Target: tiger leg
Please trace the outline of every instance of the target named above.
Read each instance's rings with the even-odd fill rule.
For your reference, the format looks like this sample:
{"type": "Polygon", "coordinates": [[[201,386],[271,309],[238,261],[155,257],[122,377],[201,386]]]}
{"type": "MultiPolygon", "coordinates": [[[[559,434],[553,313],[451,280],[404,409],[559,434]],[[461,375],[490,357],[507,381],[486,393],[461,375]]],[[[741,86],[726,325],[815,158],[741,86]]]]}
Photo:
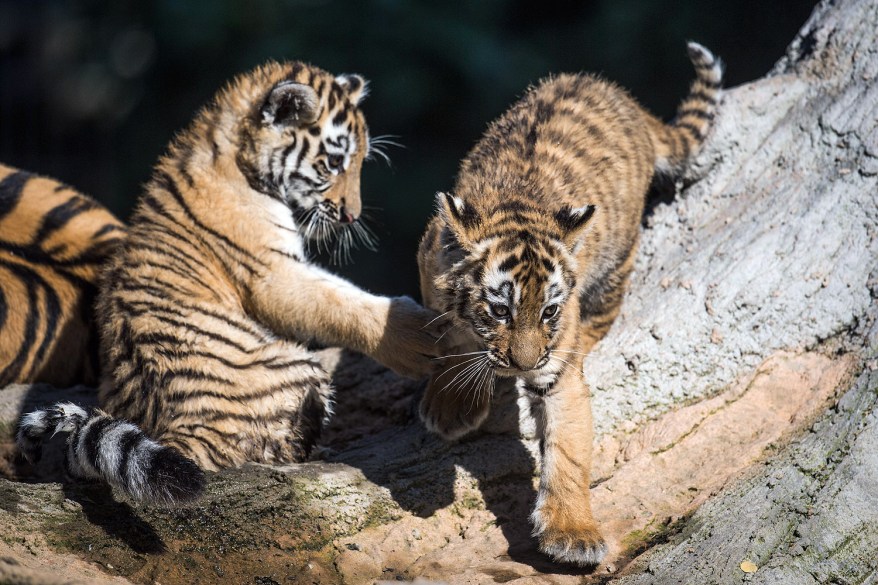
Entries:
{"type": "Polygon", "coordinates": [[[213,471],[250,462],[280,464],[303,461],[309,455],[331,411],[332,392],[329,375],[314,355],[293,343],[279,341],[271,344],[253,358],[256,364],[235,372],[236,389],[226,395],[211,394],[209,402],[196,398],[187,402],[187,408],[178,409],[159,437],[159,442],[176,448],[204,469],[213,471]]]}
{"type": "Polygon", "coordinates": [[[442,370],[431,375],[419,407],[419,414],[427,429],[438,434],[447,440],[454,440],[478,428],[485,420],[490,412],[491,398],[494,386],[494,377],[484,351],[479,351],[473,344],[455,345],[455,356],[446,358],[442,370]]]}
{"type": "Polygon", "coordinates": [[[559,561],[585,566],[595,565],[601,561],[607,552],[607,546],[592,515],[589,487],[593,437],[590,392],[577,368],[567,368],[550,392],[543,398],[542,407],[537,409],[536,416],[541,439],[542,463],[537,501],[531,517],[534,525],[534,533],[539,539],[540,550],[559,561]]]}
{"type": "Polygon", "coordinates": [[[600,291],[587,291],[582,294],[580,302],[581,327],[580,334],[580,351],[587,355],[591,350],[607,333],[620,312],[621,306],[634,265],[637,249],[636,245],[631,248],[623,263],[601,282],[600,291]]]}

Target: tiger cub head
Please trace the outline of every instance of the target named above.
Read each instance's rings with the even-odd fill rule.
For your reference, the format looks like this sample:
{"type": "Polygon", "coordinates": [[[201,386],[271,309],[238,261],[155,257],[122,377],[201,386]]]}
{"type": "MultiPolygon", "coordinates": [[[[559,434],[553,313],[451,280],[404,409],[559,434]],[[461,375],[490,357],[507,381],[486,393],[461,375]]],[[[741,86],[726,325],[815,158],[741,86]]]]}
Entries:
{"type": "Polygon", "coordinates": [[[216,100],[221,109],[231,109],[238,114],[232,133],[237,142],[236,163],[252,188],[284,202],[308,236],[322,238],[344,224],[354,224],[361,215],[360,174],[362,165],[369,152],[368,129],[359,105],[367,93],[367,83],[360,75],[348,74],[334,76],[318,68],[298,62],[269,63],[235,80],[216,100]]]}
{"type": "Polygon", "coordinates": [[[579,320],[578,303],[568,302],[577,291],[577,251],[584,243],[584,237],[595,209],[593,205],[576,208],[562,206],[555,210],[538,209],[524,201],[513,199],[500,204],[495,209],[479,210],[462,197],[439,193],[439,216],[444,225],[438,244],[443,247],[452,266],[434,280],[447,311],[453,312],[455,326],[466,329],[479,340],[495,373],[502,376],[519,376],[537,382],[543,374],[557,373],[562,367],[551,356],[568,330],[575,335],[579,320]]]}

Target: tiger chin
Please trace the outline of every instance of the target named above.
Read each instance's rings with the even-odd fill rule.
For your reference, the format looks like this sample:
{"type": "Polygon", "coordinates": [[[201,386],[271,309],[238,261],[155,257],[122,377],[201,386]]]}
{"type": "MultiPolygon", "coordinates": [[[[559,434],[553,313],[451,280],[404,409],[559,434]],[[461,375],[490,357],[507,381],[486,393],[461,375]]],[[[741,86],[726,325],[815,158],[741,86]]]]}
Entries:
{"type": "Polygon", "coordinates": [[[452,441],[478,428],[489,415],[494,378],[517,377],[533,405],[542,454],[539,490],[531,518],[540,549],[556,560],[582,566],[596,565],[609,549],[592,514],[589,490],[593,435],[590,393],[583,376],[582,359],[609,329],[617,314],[634,264],[646,194],[655,173],[678,174],[701,147],[714,114],[722,78],[722,64],[705,48],[693,42],[687,47],[697,75],[673,122],[666,124],[650,114],[620,87],[591,75],[558,75],[542,81],[494,123],[463,161],[452,193],[438,193],[438,211],[429,223],[419,249],[420,285],[425,304],[448,319],[448,344],[455,348],[430,379],[418,411],[428,429],[452,441]]]}
{"type": "Polygon", "coordinates": [[[312,341],[361,351],[405,376],[427,376],[442,345],[428,325],[436,315],[406,297],[374,296],[309,261],[308,243],[348,242],[360,233],[360,170],[370,151],[370,138],[360,106],[367,84],[359,75],[334,75],[300,62],[266,64],[230,82],[201,110],[189,128],[178,135],[160,160],[130,219],[128,234],[102,273],[96,313],[101,333],[103,379],[99,391],[100,410],[87,411],[63,403],[24,416],[17,438],[24,455],[38,459],[44,438],[59,430],[68,431],[68,468],[81,477],[103,479],[137,500],[173,505],[197,498],[204,484],[203,470],[213,471],[250,462],[278,464],[306,459],[332,409],[330,375],[305,343],[312,341]]]}

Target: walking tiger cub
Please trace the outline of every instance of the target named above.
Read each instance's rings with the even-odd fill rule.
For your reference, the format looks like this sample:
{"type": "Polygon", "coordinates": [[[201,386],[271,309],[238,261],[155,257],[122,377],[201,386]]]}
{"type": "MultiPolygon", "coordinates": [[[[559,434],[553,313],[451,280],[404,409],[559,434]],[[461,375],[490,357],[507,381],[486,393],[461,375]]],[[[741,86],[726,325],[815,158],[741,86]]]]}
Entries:
{"type": "Polygon", "coordinates": [[[581,565],[597,564],[608,550],[592,516],[589,492],[592,438],[590,395],[581,368],[582,358],[607,331],[617,315],[636,253],[645,196],[655,171],[676,173],[701,146],[713,116],[722,77],[721,63],[704,47],[691,42],[687,49],[698,74],[674,121],[666,125],[638,105],[623,89],[590,75],[561,75],[544,80],[490,126],[485,135],[463,161],[453,193],[438,195],[438,212],[429,224],[418,251],[424,304],[451,317],[450,344],[458,349],[442,371],[433,375],[420,404],[420,415],[429,429],[451,440],[477,428],[488,415],[493,376],[517,377],[534,400],[541,439],[542,461],[539,491],[532,519],[541,550],[559,560],[581,565]]]}
{"type": "Polygon", "coordinates": [[[60,387],[81,383],[94,385],[97,381],[98,369],[97,331],[94,325],[93,308],[99,269],[124,236],[124,227],[109,211],[92,199],[54,180],[0,164],[0,388],[12,383],[46,382],[60,387]]]}
{"type": "Polygon", "coordinates": [[[359,181],[361,165],[371,149],[366,124],[358,105],[365,95],[365,81],[357,75],[334,76],[314,67],[293,61],[285,64],[270,63],[240,77],[218,93],[163,155],[130,220],[129,236],[104,272],[97,306],[104,374],[99,394],[100,407],[119,422],[99,411],[91,413],[63,404],[25,416],[18,437],[24,453],[37,455],[43,436],[56,430],[70,430],[69,467],[80,475],[105,479],[137,499],[174,503],[195,498],[202,489],[201,469],[216,470],[248,462],[281,463],[302,460],[312,447],[331,406],[330,376],[303,343],[312,340],[362,351],[403,375],[426,376],[442,346],[427,326],[435,315],[406,297],[388,298],[372,295],[307,261],[306,239],[345,235],[357,223],[361,208],[359,181]]]}

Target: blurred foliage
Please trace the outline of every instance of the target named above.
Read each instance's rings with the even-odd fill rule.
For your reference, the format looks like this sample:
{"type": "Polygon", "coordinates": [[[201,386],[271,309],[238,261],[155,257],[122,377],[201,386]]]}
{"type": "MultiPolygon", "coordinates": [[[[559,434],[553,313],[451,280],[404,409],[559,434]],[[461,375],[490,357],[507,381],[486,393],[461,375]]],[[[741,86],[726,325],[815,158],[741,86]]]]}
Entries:
{"type": "Polygon", "coordinates": [[[370,79],[372,92],[364,107],[373,135],[393,134],[405,147],[392,150],[393,167],[374,162],[364,169],[363,194],[382,242],[378,252],[357,251],[352,264],[337,269],[374,292],[417,294],[416,246],[438,190],[451,188],[458,162],[485,129],[529,85],[552,71],[597,71],[625,86],[654,112],[669,118],[693,76],[683,41],[699,40],[726,60],[728,87],[765,75],[813,9],[813,1],[643,0],[562,1],[490,0],[442,2],[387,0],[253,0],[246,2],[231,0],[73,0],[0,0],[0,161],[59,178],[100,199],[124,218],[168,140],[229,77],[268,59],[302,59],[334,72],[358,72],[370,79]]]}

